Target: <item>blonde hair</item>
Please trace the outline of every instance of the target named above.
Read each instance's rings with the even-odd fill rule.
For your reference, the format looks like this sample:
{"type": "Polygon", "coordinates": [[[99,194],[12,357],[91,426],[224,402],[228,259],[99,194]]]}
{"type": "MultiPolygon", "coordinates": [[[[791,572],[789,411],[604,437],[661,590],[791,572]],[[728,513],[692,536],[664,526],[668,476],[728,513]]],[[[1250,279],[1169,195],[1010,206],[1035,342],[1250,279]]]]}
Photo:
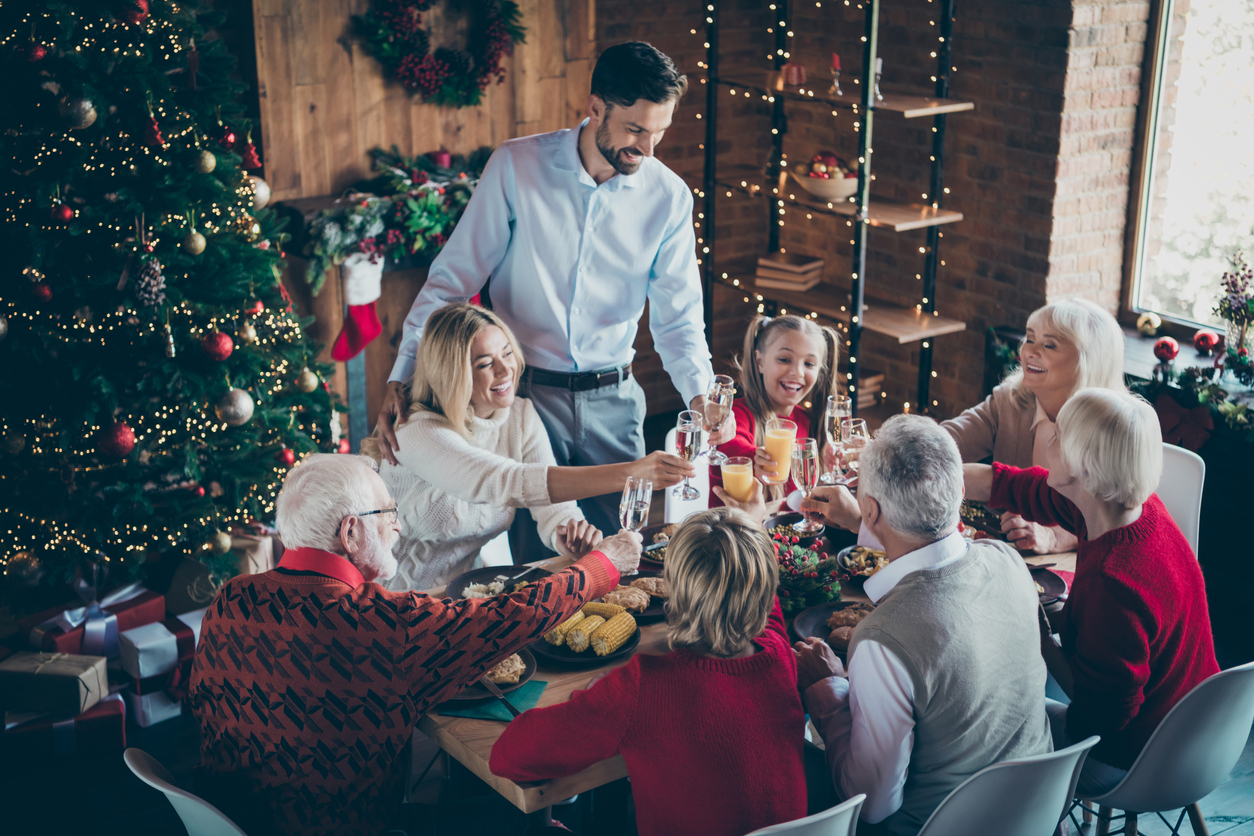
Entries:
{"type": "MultiPolygon", "coordinates": [[[[1086,388],[1100,388],[1116,391],[1126,391],[1123,370],[1123,333],[1113,315],[1091,301],[1080,299],[1064,299],[1035,310],[1029,317],[1026,327],[1034,330],[1038,335],[1047,330],[1072,343],[1077,349],[1077,378],[1073,392],[1086,388]]],[[[1023,382],[1023,372],[1021,365],[1009,374],[1004,382],[1010,385],[1014,396],[1024,407],[1033,404],[1036,398],[1023,382]]]]}
{"type": "Polygon", "coordinates": [[[1162,474],[1162,440],[1159,420],[1153,409],[1144,399],[1128,393],[1096,388],[1079,390],[1066,402],[1058,414],[1057,431],[1061,457],[1086,492],[1103,501],[1131,509],[1141,506],[1156,489],[1162,474]]]}
{"type": "MultiPolygon", "coordinates": [[[[772,318],[758,315],[754,318],[746,332],[741,356],[735,364],[739,372],[740,392],[747,408],[755,422],[755,445],[763,445],[766,424],[774,415],[766,390],[764,377],[758,368],[755,352],[765,354],[771,343],[786,331],[798,332],[822,345],[821,362],[814,387],[806,396],[811,405],[808,413],[811,436],[817,440],[820,457],[826,444],[826,434],[821,430],[828,396],[839,393],[838,373],[839,337],[832,328],[820,325],[806,318],[790,315],[772,318]]],[[[769,486],[770,498],[778,498],[782,493],[782,486],[769,486]]]]}
{"type": "Polygon", "coordinates": [[[763,632],[774,602],[778,581],[778,566],[772,541],[762,526],[738,509],[722,507],[696,513],[679,525],[668,546],[663,575],[669,588],[667,615],[670,648],[687,648],[694,652],[725,657],[733,656],[763,632]]]}

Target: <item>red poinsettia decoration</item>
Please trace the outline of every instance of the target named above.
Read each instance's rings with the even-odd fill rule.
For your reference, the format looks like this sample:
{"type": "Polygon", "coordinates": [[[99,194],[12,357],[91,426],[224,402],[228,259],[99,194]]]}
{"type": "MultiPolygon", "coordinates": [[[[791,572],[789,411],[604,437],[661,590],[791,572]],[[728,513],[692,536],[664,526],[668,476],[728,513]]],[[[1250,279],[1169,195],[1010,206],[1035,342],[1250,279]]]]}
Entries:
{"type": "Polygon", "coordinates": [[[1185,408],[1166,391],[1160,393],[1154,403],[1154,408],[1159,418],[1163,441],[1178,445],[1195,452],[1201,448],[1211,436],[1214,426],[1211,409],[1202,403],[1190,409],[1185,408]]]}

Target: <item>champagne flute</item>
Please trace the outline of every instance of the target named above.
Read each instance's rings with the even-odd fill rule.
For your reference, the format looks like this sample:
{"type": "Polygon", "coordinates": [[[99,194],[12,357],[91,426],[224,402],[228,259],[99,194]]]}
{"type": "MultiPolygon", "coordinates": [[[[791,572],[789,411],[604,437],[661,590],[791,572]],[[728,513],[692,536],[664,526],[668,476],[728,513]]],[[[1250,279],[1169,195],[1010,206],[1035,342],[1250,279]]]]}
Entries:
{"type": "Polygon", "coordinates": [[[858,473],[858,460],[862,449],[866,446],[870,439],[870,435],[865,420],[848,418],[842,421],[841,431],[842,437],[842,450],[845,467],[845,480],[847,484],[855,481],[858,473]]]}
{"type": "MultiPolygon", "coordinates": [[[[820,466],[817,440],[813,438],[799,438],[794,440],[792,447],[792,478],[797,487],[802,490],[804,499],[808,499],[818,483],[820,466]]],[[[802,519],[792,525],[793,530],[800,534],[808,535],[824,530],[824,524],[813,521],[804,513],[802,519]]]]}
{"type": "MultiPolygon", "coordinates": [[[[702,444],[702,431],[703,415],[695,411],[688,410],[679,413],[676,430],[676,455],[691,462],[699,456],[702,444]]],[[[689,484],[689,477],[685,477],[683,484],[673,489],[674,495],[686,500],[700,499],[701,493],[689,484]]]]}
{"type": "MultiPolygon", "coordinates": [[[[850,398],[837,395],[831,395],[827,399],[824,421],[824,428],[828,450],[839,451],[842,440],[841,429],[841,421],[852,416],[852,403],[850,398]]],[[[820,478],[822,484],[832,485],[838,483],[838,477],[835,471],[823,473],[820,478]]]]}
{"type": "Polygon", "coordinates": [[[630,476],[626,480],[620,503],[620,521],[622,529],[639,532],[647,525],[653,490],[652,481],[643,477],[630,476]]]}
{"type": "MultiPolygon", "coordinates": [[[[718,378],[730,381],[729,377],[720,374],[711,385],[706,395],[703,408],[705,421],[711,433],[718,432],[731,415],[732,402],[734,394],[734,389],[723,384],[718,378]]],[[[710,464],[720,466],[726,463],[727,456],[719,451],[716,446],[711,446],[709,451],[708,458],[710,464]]]]}

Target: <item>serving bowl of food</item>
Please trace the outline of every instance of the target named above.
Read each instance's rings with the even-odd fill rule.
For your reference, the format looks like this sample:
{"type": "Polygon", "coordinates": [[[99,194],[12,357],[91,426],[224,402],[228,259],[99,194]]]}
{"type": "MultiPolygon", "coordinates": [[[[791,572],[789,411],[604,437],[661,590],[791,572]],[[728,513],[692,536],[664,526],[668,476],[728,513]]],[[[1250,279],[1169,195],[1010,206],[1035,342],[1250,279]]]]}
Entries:
{"type": "Polygon", "coordinates": [[[524,566],[488,566],[472,570],[456,578],[446,586],[445,597],[456,599],[467,598],[488,598],[504,593],[513,593],[554,573],[536,566],[524,572],[524,566]]]}
{"type": "Polygon", "coordinates": [[[841,569],[847,576],[847,582],[859,585],[889,564],[884,552],[863,546],[854,545],[841,550],[836,556],[836,560],[841,569]]]}
{"type": "Polygon", "coordinates": [[[803,514],[790,512],[776,515],[768,518],[764,523],[764,527],[773,538],[780,535],[790,538],[795,537],[799,538],[794,544],[806,548],[810,548],[828,532],[825,527],[814,533],[802,535],[791,527],[802,519],[803,514]]]}
{"type": "Polygon", "coordinates": [[[855,167],[830,151],[820,151],[813,156],[810,162],[791,167],[791,175],[803,189],[827,202],[843,200],[854,195],[858,188],[858,176],[855,167]]]}

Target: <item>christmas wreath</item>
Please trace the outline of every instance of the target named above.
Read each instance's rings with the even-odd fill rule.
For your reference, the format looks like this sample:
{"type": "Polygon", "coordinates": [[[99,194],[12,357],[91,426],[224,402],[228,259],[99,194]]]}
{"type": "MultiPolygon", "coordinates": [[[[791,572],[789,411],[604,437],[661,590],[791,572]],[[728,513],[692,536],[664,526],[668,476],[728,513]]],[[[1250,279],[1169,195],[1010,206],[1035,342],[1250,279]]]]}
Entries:
{"type": "Polygon", "coordinates": [[[460,0],[471,20],[465,49],[437,48],[431,52],[428,31],[423,28],[423,15],[436,0],[373,0],[370,11],[364,15],[354,16],[356,31],[365,42],[368,51],[381,62],[388,74],[398,80],[410,92],[420,95],[425,102],[442,106],[461,108],[480,104],[482,93],[494,78],[500,84],[506,73],[500,62],[504,55],[513,51],[514,43],[525,43],[525,30],[520,24],[521,11],[513,0],[460,0]]]}

